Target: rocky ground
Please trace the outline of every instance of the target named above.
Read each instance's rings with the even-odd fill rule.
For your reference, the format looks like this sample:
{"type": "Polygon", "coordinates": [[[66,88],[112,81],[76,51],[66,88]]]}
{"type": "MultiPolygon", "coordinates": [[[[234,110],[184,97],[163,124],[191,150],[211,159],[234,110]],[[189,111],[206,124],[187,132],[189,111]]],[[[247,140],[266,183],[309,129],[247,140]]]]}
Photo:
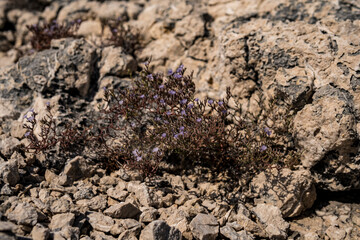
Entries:
{"type": "Polygon", "coordinates": [[[265,0],[152,0],[108,1],[68,0],[8,1],[0,1],[0,239],[247,239],[360,239],[360,233],[360,147],[360,2],[356,0],[283,0],[279,1],[265,0]],[[130,74],[140,68],[149,57],[156,72],[176,68],[181,62],[193,73],[199,97],[223,98],[227,85],[249,112],[259,111],[258,99],[260,95],[286,97],[295,116],[292,129],[293,144],[301,154],[301,163],[293,169],[270,168],[247,181],[240,176],[235,180],[223,174],[215,174],[200,166],[181,175],[166,171],[150,180],[133,171],[123,170],[108,173],[100,168],[87,156],[75,156],[64,160],[65,166],[58,169],[54,163],[47,168],[41,167],[49,155],[24,153],[22,145],[27,143],[22,126],[25,114],[33,107],[42,114],[46,101],[52,103],[55,117],[81,122],[86,120],[88,112],[95,111],[103,96],[102,87],[126,86],[131,79],[130,74]],[[42,20],[63,22],[82,19],[76,38],[52,40],[51,49],[32,53],[30,42],[31,34],[26,27],[42,20]],[[142,47],[132,52],[106,43],[111,30],[103,23],[106,19],[126,18],[126,23],[140,31],[142,47]]]}

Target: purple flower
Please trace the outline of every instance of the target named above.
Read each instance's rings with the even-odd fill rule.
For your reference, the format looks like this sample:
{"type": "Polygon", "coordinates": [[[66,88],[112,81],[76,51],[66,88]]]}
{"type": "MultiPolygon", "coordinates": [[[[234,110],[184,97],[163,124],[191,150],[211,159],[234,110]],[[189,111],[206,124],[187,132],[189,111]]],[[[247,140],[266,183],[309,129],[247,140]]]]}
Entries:
{"type": "Polygon", "coordinates": [[[32,113],[34,112],[34,109],[32,108],[28,111],[32,113]]]}
{"type": "Polygon", "coordinates": [[[267,146],[263,145],[260,147],[260,151],[262,152],[266,150],[267,148],[267,146]]]}
{"type": "Polygon", "coordinates": [[[23,135],[26,137],[28,137],[30,134],[30,132],[27,132],[23,135]]]}
{"type": "Polygon", "coordinates": [[[227,110],[222,110],[221,112],[224,114],[228,113],[227,112],[227,110]]]}
{"type": "Polygon", "coordinates": [[[175,79],[179,79],[183,77],[181,76],[183,75],[176,73],[173,75],[175,79]]]}
{"type": "Polygon", "coordinates": [[[50,102],[46,102],[46,106],[50,106],[50,102]]]}
{"type": "Polygon", "coordinates": [[[158,97],[157,93],[156,95],[153,96],[154,99],[157,99],[158,97]]]}
{"type": "Polygon", "coordinates": [[[156,147],[154,148],[153,148],[152,152],[155,153],[159,151],[159,149],[160,148],[156,147]]]}
{"type": "Polygon", "coordinates": [[[209,100],[208,101],[209,104],[213,104],[214,101],[211,99],[209,100]]]}
{"type": "Polygon", "coordinates": [[[268,136],[270,136],[272,132],[271,131],[267,126],[266,128],[265,126],[264,131],[268,136]]]}
{"type": "Polygon", "coordinates": [[[132,154],[136,157],[140,156],[139,155],[139,153],[138,149],[136,149],[132,151],[132,154]]]}
{"type": "Polygon", "coordinates": [[[173,73],[172,69],[169,69],[167,73],[168,75],[172,75],[173,73]]]}
{"type": "Polygon", "coordinates": [[[178,138],[179,134],[175,134],[174,137],[176,140],[178,138]]]}
{"type": "Polygon", "coordinates": [[[164,120],[164,123],[166,124],[170,123],[166,120],[164,120]]]}
{"type": "Polygon", "coordinates": [[[158,88],[163,89],[165,86],[163,84],[158,86],[160,87],[158,88]]]}
{"type": "Polygon", "coordinates": [[[135,123],[131,123],[131,126],[134,127],[137,125],[135,123]]]}
{"type": "Polygon", "coordinates": [[[150,80],[153,80],[154,79],[152,74],[150,74],[146,77],[150,80]]]}
{"type": "Polygon", "coordinates": [[[191,109],[192,109],[194,105],[195,104],[191,103],[189,105],[188,103],[188,108],[191,109]]]}
{"type": "Polygon", "coordinates": [[[170,110],[166,112],[167,115],[171,115],[171,111],[170,110]]]}
{"type": "Polygon", "coordinates": [[[218,105],[222,106],[223,105],[223,101],[219,101],[218,104],[218,105]]]}
{"type": "Polygon", "coordinates": [[[161,104],[165,104],[165,103],[164,99],[161,99],[160,102],[161,104]]]}
{"type": "Polygon", "coordinates": [[[197,118],[196,120],[197,122],[201,122],[203,120],[201,118],[197,118]]]}
{"type": "Polygon", "coordinates": [[[182,110],[181,113],[181,115],[186,116],[187,115],[185,110],[182,110]]]}
{"type": "Polygon", "coordinates": [[[195,98],[195,101],[198,102],[200,100],[197,98],[195,98]]]}
{"type": "Polygon", "coordinates": [[[112,29],[113,34],[114,33],[117,33],[118,31],[118,30],[114,28],[115,29],[112,29]]]}
{"type": "Polygon", "coordinates": [[[79,25],[82,21],[81,19],[77,19],[76,21],[79,25]]]}
{"type": "Polygon", "coordinates": [[[32,116],[30,117],[28,117],[27,120],[28,121],[30,122],[34,120],[34,117],[32,116]]]}
{"type": "Polygon", "coordinates": [[[161,137],[164,138],[168,135],[166,133],[162,133],[161,137]]]}
{"type": "Polygon", "coordinates": [[[143,65],[148,66],[149,64],[149,62],[147,61],[143,63],[145,64],[143,65]]]}
{"type": "Polygon", "coordinates": [[[174,95],[176,94],[176,91],[172,90],[169,90],[169,94],[174,95]]]}
{"type": "Polygon", "coordinates": [[[141,161],[142,159],[142,157],[141,156],[137,156],[136,159],[136,161],[141,161]]]}
{"type": "Polygon", "coordinates": [[[142,95],[138,97],[141,98],[141,99],[145,97],[145,95],[142,95]]]}
{"type": "Polygon", "coordinates": [[[180,100],[181,105],[182,104],[186,104],[187,100],[188,99],[182,99],[184,100],[180,100]]]}
{"type": "Polygon", "coordinates": [[[121,106],[123,104],[123,100],[121,100],[118,102],[121,106]]]}
{"type": "Polygon", "coordinates": [[[183,127],[185,126],[182,126],[178,129],[182,132],[183,132],[185,128],[183,127]]]}
{"type": "Polygon", "coordinates": [[[105,91],[108,89],[105,87],[101,88],[105,91]]]}
{"type": "Polygon", "coordinates": [[[176,71],[177,73],[181,73],[183,71],[184,65],[181,64],[177,69],[176,71]]]}

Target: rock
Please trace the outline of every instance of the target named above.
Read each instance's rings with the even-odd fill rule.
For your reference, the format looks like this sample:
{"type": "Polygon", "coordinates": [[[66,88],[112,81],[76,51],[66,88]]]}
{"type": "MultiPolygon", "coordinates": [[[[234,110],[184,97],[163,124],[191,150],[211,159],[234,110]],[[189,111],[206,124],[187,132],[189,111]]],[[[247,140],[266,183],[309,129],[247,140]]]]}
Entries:
{"type": "Polygon", "coordinates": [[[127,203],[123,202],[123,203],[116,204],[110,207],[104,211],[104,215],[105,214],[113,218],[123,218],[121,219],[130,218],[134,218],[134,219],[138,218],[141,213],[141,211],[131,203],[127,203]]]}
{"type": "Polygon", "coordinates": [[[291,171],[290,169],[284,168],[279,171],[275,169],[268,171],[262,172],[255,177],[253,179],[250,184],[250,190],[252,197],[255,197],[256,204],[262,202],[271,204],[278,207],[281,211],[284,217],[294,217],[300,215],[305,210],[311,208],[316,198],[316,192],[311,173],[309,170],[303,170],[291,171]],[[280,181],[277,179],[283,179],[280,181]]]}
{"type": "Polygon", "coordinates": [[[196,239],[203,240],[214,240],[217,238],[219,231],[219,226],[218,222],[214,216],[208,214],[204,214],[200,213],[201,214],[197,214],[195,218],[190,222],[190,227],[191,231],[196,239]]]}
{"type": "Polygon", "coordinates": [[[55,240],[60,240],[75,239],[79,239],[80,233],[80,232],[79,228],[75,227],[66,226],[61,229],[58,230],[60,231],[56,231],[53,233],[54,239],[55,240]]]}
{"type": "Polygon", "coordinates": [[[168,225],[177,229],[184,235],[184,233],[189,232],[189,230],[190,230],[188,226],[189,222],[188,223],[189,214],[183,210],[177,209],[166,219],[166,221],[168,225]]]}
{"type": "Polygon", "coordinates": [[[50,233],[49,229],[38,223],[33,228],[31,232],[32,239],[35,240],[47,240],[50,234],[50,233]]]}
{"type": "Polygon", "coordinates": [[[119,47],[110,46],[103,49],[102,54],[102,58],[99,64],[100,72],[100,78],[102,78],[107,75],[111,75],[121,77],[128,76],[135,71],[137,66],[136,62],[132,56],[130,55],[125,54],[123,48],[119,47]]]}
{"type": "Polygon", "coordinates": [[[85,199],[79,200],[75,203],[79,206],[84,207],[90,210],[94,211],[103,210],[106,208],[107,204],[106,200],[106,196],[102,195],[98,195],[90,199],[85,199]]]}
{"type": "Polygon", "coordinates": [[[84,187],[83,188],[79,188],[79,189],[74,195],[74,197],[73,195],[75,201],[83,199],[90,199],[94,197],[94,194],[92,188],[84,187]]]}
{"type": "Polygon", "coordinates": [[[122,220],[115,219],[115,223],[111,229],[110,232],[112,235],[117,235],[127,232],[126,234],[122,234],[124,235],[121,237],[125,238],[125,235],[127,236],[134,235],[132,236],[137,236],[140,234],[141,228],[141,224],[137,221],[133,219],[120,219],[122,220]]]}
{"type": "Polygon", "coordinates": [[[220,234],[224,237],[231,240],[240,240],[240,236],[239,235],[234,229],[229,226],[225,226],[220,228],[220,234]]]}
{"type": "Polygon", "coordinates": [[[49,227],[51,230],[60,229],[66,226],[72,226],[74,222],[75,218],[75,214],[71,213],[65,213],[63,214],[57,214],[52,217],[51,220],[49,227]]]}
{"type": "Polygon", "coordinates": [[[287,232],[289,228],[289,223],[286,222],[282,217],[281,212],[279,208],[268,204],[258,204],[257,206],[253,208],[254,213],[256,214],[262,224],[264,224],[266,233],[268,234],[269,238],[284,239],[288,238],[287,237],[287,232]]]}
{"type": "Polygon", "coordinates": [[[181,41],[182,45],[188,48],[189,47],[194,43],[195,39],[199,38],[205,34],[205,24],[203,19],[201,16],[195,15],[194,14],[185,17],[176,23],[175,32],[175,36],[181,41]]]}
{"type": "Polygon", "coordinates": [[[82,36],[95,35],[100,36],[102,33],[102,26],[100,21],[86,20],[88,21],[83,21],[80,25],[79,30],[78,28],[77,34],[82,36]]]}
{"type": "Polygon", "coordinates": [[[139,240],[165,240],[169,239],[180,240],[182,239],[182,235],[180,231],[175,228],[168,226],[165,221],[160,220],[156,220],[147,225],[141,232],[139,240]]]}
{"type": "Polygon", "coordinates": [[[70,209],[71,204],[69,200],[61,198],[56,200],[51,204],[50,209],[53,214],[64,213],[68,212],[70,209]]]}
{"type": "Polygon", "coordinates": [[[90,224],[95,230],[103,232],[110,232],[110,231],[113,226],[115,222],[114,221],[111,217],[103,215],[102,213],[94,212],[90,212],[87,216],[90,224]]]}
{"type": "Polygon", "coordinates": [[[92,237],[88,240],[92,239],[97,240],[115,240],[117,239],[109,235],[104,234],[106,233],[95,231],[93,231],[90,233],[90,237],[92,237]]]}
{"type": "Polygon", "coordinates": [[[151,197],[150,194],[149,189],[144,183],[140,184],[129,182],[127,188],[129,192],[131,192],[135,194],[135,196],[142,206],[151,207],[151,206],[155,206],[157,203],[157,199],[151,197]]]}
{"type": "Polygon", "coordinates": [[[313,98],[313,103],[304,107],[296,116],[294,120],[294,135],[299,146],[304,150],[301,161],[305,167],[312,167],[317,166],[314,170],[316,179],[318,183],[322,183],[327,188],[336,191],[345,190],[352,186],[359,185],[359,182],[354,177],[360,171],[353,168],[354,163],[358,160],[349,156],[356,153],[357,149],[354,144],[356,140],[356,124],[355,115],[353,114],[354,108],[352,97],[348,91],[335,88],[329,85],[327,85],[318,89],[313,98]],[[324,172],[330,171],[337,174],[329,176],[324,176],[324,172]],[[308,119],[308,121],[303,121],[303,119],[308,119]]]}
{"type": "Polygon", "coordinates": [[[125,201],[125,200],[129,193],[127,192],[129,191],[124,191],[117,188],[109,188],[107,191],[107,195],[119,201],[125,201]]]}
{"type": "Polygon", "coordinates": [[[1,177],[3,181],[11,186],[15,186],[18,182],[20,179],[19,173],[18,170],[17,161],[12,160],[4,163],[0,163],[0,179],[1,177]]]}
{"type": "MultiPolygon", "coordinates": [[[[0,136],[0,151],[5,157],[10,158],[14,151],[18,149],[20,149],[19,148],[21,144],[19,140],[15,138],[11,137],[8,137],[4,134],[0,136]]],[[[1,118],[1,114],[0,116],[1,118]]]]}
{"type": "Polygon", "coordinates": [[[77,180],[83,177],[88,177],[92,175],[94,170],[89,165],[88,161],[81,156],[77,156],[65,164],[63,173],[73,181],[77,180]]]}
{"type": "Polygon", "coordinates": [[[331,227],[327,228],[325,232],[327,236],[331,239],[336,239],[341,240],[345,239],[346,235],[346,231],[343,229],[338,228],[340,227],[333,226],[329,226],[331,227]]]}
{"type": "Polygon", "coordinates": [[[142,208],[141,207],[142,212],[139,218],[139,221],[142,223],[149,223],[156,220],[158,218],[159,214],[158,210],[152,207],[148,207],[144,209],[142,208]]]}
{"type": "Polygon", "coordinates": [[[31,226],[35,226],[38,220],[38,215],[36,209],[28,203],[24,202],[26,203],[18,203],[14,209],[8,213],[7,218],[12,221],[16,222],[18,224],[26,225],[31,226]]]}

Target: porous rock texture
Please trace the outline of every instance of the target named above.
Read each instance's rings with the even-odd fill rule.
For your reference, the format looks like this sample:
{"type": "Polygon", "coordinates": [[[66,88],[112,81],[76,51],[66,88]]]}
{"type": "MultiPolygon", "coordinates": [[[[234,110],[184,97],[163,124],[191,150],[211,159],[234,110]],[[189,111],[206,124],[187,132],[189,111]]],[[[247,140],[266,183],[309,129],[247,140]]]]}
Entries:
{"type": "Polygon", "coordinates": [[[360,187],[360,144],[360,2],[355,0],[284,0],[278,1],[264,0],[142,0],[120,1],[60,0],[15,1],[5,0],[0,2],[0,239],[14,239],[21,236],[25,239],[275,239],[360,239],[359,191],[360,187]],[[258,103],[259,96],[285,98],[294,115],[291,131],[294,146],[301,155],[300,164],[291,169],[268,169],[244,183],[240,176],[236,184],[223,176],[216,176],[202,167],[182,176],[165,173],[149,184],[136,172],[119,170],[110,174],[96,166],[89,157],[73,155],[69,160],[57,156],[45,160],[45,155],[24,153],[20,145],[28,143],[24,136],[23,117],[32,107],[43,117],[45,104],[48,100],[53,107],[55,117],[78,123],[87,119],[89,111],[95,110],[103,95],[102,87],[128,87],[132,74],[150,58],[152,69],[165,72],[169,68],[174,69],[181,63],[194,74],[198,97],[220,98],[225,96],[225,90],[228,85],[246,111],[257,113],[260,107],[258,103]],[[62,22],[82,19],[77,38],[52,40],[51,49],[31,54],[30,35],[26,27],[41,20],[62,22]],[[106,19],[125,19],[126,23],[139,29],[143,46],[130,53],[125,49],[107,44],[110,30],[104,23],[106,19]],[[50,162],[46,170],[38,163],[50,162]]]}

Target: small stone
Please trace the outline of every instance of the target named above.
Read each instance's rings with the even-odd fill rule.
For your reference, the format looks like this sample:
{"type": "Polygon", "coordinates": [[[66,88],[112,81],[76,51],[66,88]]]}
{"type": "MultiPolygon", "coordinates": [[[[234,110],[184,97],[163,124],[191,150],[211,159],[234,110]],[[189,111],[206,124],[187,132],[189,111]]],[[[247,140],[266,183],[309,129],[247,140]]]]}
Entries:
{"type": "Polygon", "coordinates": [[[4,182],[9,184],[11,186],[15,186],[18,182],[20,179],[17,163],[17,162],[13,160],[11,161],[10,161],[3,163],[0,164],[0,178],[2,178],[4,182]]]}
{"type": "Polygon", "coordinates": [[[161,220],[156,220],[147,225],[141,232],[139,240],[166,240],[170,239],[175,240],[181,240],[182,236],[181,232],[177,229],[169,226],[165,221],[161,220]]]}
{"type": "Polygon", "coordinates": [[[115,219],[115,223],[111,229],[110,232],[112,235],[118,235],[126,231],[133,233],[134,236],[138,236],[140,234],[141,228],[141,224],[137,221],[133,219],[123,219],[119,220],[115,219]]]}
{"type": "Polygon", "coordinates": [[[214,240],[217,238],[219,231],[219,226],[216,218],[213,216],[209,214],[204,214],[200,213],[191,221],[190,226],[191,232],[193,233],[194,237],[200,240],[214,240]]]}
{"type": "Polygon", "coordinates": [[[269,237],[271,238],[282,239],[286,239],[288,230],[290,225],[282,218],[282,216],[281,212],[279,208],[269,204],[258,204],[257,206],[253,208],[253,210],[260,220],[265,226],[265,230],[269,237]]]}
{"type": "Polygon", "coordinates": [[[65,213],[69,211],[70,209],[70,202],[67,200],[62,198],[57,200],[56,200],[51,204],[50,209],[52,213],[56,214],[61,213],[65,213]]]}
{"type": "Polygon", "coordinates": [[[331,239],[341,240],[345,239],[346,235],[346,231],[337,227],[333,226],[330,226],[325,232],[327,236],[331,239]]]}
{"type": "Polygon", "coordinates": [[[17,204],[14,210],[7,215],[9,216],[7,216],[9,220],[17,222],[17,224],[19,224],[31,226],[35,226],[37,222],[38,218],[38,215],[35,208],[28,203],[24,202],[26,203],[21,203],[17,204]]]}
{"type": "Polygon", "coordinates": [[[87,215],[89,223],[95,230],[103,232],[109,232],[114,224],[115,223],[113,219],[111,217],[103,215],[102,213],[95,212],[91,212],[91,213],[87,215]]]}
{"type": "Polygon", "coordinates": [[[142,223],[149,223],[156,220],[158,218],[159,214],[158,210],[152,207],[148,207],[150,208],[145,208],[145,210],[143,210],[139,218],[139,221],[142,223]]]}
{"type": "Polygon", "coordinates": [[[223,226],[225,227],[221,227],[220,230],[221,235],[227,238],[227,239],[234,240],[238,240],[240,239],[239,235],[234,229],[229,226],[223,226]]]}
{"type": "Polygon", "coordinates": [[[130,218],[138,218],[141,213],[141,211],[131,203],[127,203],[123,202],[123,203],[116,204],[110,207],[104,211],[104,214],[114,218],[123,218],[121,219],[130,218]]]}
{"type": "Polygon", "coordinates": [[[53,230],[56,229],[60,229],[66,226],[72,226],[72,223],[73,225],[75,219],[75,215],[72,213],[65,213],[63,214],[58,214],[53,216],[50,223],[49,228],[53,230]]]}
{"type": "Polygon", "coordinates": [[[33,240],[44,240],[48,239],[50,233],[49,229],[39,223],[35,225],[31,232],[31,237],[32,235],[33,240]]]}

